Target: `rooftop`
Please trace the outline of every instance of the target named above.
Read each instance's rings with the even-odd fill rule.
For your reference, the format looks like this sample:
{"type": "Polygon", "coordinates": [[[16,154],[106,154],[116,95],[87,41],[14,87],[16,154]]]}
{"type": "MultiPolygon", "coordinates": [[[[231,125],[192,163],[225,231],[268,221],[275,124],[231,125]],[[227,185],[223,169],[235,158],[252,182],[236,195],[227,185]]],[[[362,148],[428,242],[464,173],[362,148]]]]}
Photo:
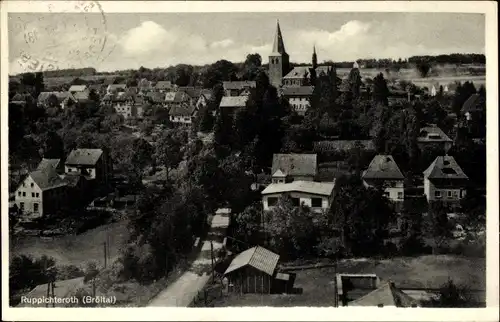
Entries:
{"type": "Polygon", "coordinates": [[[280,256],[260,246],[256,246],[246,250],[237,255],[231,262],[229,266],[224,273],[225,275],[241,268],[248,265],[271,276],[273,275],[277,265],[280,256]]]}
{"type": "Polygon", "coordinates": [[[423,173],[425,178],[432,179],[468,179],[467,175],[463,171],[456,161],[452,156],[438,156],[427,169],[423,173]]]}
{"type": "Polygon", "coordinates": [[[235,96],[229,97],[225,96],[221,98],[220,107],[245,107],[248,99],[248,96],[235,96]]]}
{"type": "Polygon", "coordinates": [[[314,88],[313,86],[300,86],[296,87],[284,87],[282,90],[284,96],[310,96],[313,94],[314,88]]]}
{"type": "Polygon", "coordinates": [[[285,175],[292,176],[315,176],[317,173],[317,154],[273,154],[272,168],[271,173],[274,174],[278,169],[282,171],[285,175]]]}
{"type": "Polygon", "coordinates": [[[255,88],[256,86],[256,81],[225,81],[224,80],[223,85],[224,90],[231,89],[235,89],[239,90],[247,88],[255,88]]]}
{"type": "Polygon", "coordinates": [[[435,125],[430,125],[421,128],[419,133],[418,142],[452,142],[452,141],[440,128],[435,125]]]}
{"type": "Polygon", "coordinates": [[[188,104],[181,104],[183,105],[174,106],[173,105],[169,111],[169,115],[172,116],[192,116],[195,111],[196,111],[196,107],[188,104]]]}
{"type": "Polygon", "coordinates": [[[363,174],[363,179],[392,179],[403,180],[404,176],[400,170],[394,159],[391,155],[378,155],[373,158],[367,169],[363,174]]]}
{"type": "Polygon", "coordinates": [[[348,306],[371,306],[384,307],[388,306],[397,307],[414,307],[418,306],[418,301],[414,299],[402,291],[395,287],[394,283],[390,282],[386,282],[376,289],[369,293],[355,300],[348,303],[348,306]]]}
{"type": "Polygon", "coordinates": [[[41,170],[46,168],[49,166],[50,166],[55,169],[56,169],[60,162],[60,159],[49,159],[43,158],[40,162],[37,168],[37,170],[41,170]]]}
{"type": "Polygon", "coordinates": [[[302,181],[298,180],[290,183],[271,183],[262,191],[262,195],[281,193],[288,192],[301,192],[318,195],[329,196],[333,193],[335,182],[324,182],[302,181]]]}
{"type": "Polygon", "coordinates": [[[485,107],[485,101],[483,97],[481,95],[477,94],[473,94],[464,103],[461,111],[464,113],[478,111],[485,107]]]}
{"type": "Polygon", "coordinates": [[[47,167],[31,172],[29,175],[42,191],[57,188],[67,184],[60,178],[55,169],[51,166],[47,166],[47,167]]]}
{"type": "Polygon", "coordinates": [[[103,150],[99,149],[76,149],[71,151],[67,158],[65,163],[69,165],[95,165],[98,161],[103,153],[103,150]]]}
{"type": "Polygon", "coordinates": [[[68,91],[71,92],[81,92],[86,90],[87,88],[87,86],[85,85],[72,85],[69,89],[68,91]]]}

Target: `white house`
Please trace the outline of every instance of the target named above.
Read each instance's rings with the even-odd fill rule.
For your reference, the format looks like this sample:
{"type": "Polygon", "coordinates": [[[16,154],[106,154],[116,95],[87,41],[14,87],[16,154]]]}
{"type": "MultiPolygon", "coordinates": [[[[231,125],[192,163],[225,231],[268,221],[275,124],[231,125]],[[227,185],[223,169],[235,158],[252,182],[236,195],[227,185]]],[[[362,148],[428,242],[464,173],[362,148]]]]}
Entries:
{"type": "Polygon", "coordinates": [[[32,219],[41,217],[45,215],[52,214],[59,209],[61,205],[67,201],[67,191],[66,187],[67,183],[60,177],[52,166],[49,165],[38,170],[31,172],[18,187],[15,193],[15,202],[24,219],[32,219]]]}
{"type": "Polygon", "coordinates": [[[295,112],[300,115],[305,115],[310,106],[310,99],[313,93],[314,87],[310,86],[300,86],[296,87],[282,87],[282,94],[288,101],[290,105],[295,112]]]}
{"type": "Polygon", "coordinates": [[[452,156],[438,156],[433,162],[424,172],[424,192],[428,201],[434,201],[439,200],[450,203],[455,203],[466,196],[466,186],[468,178],[461,168],[452,156]]]}
{"type": "Polygon", "coordinates": [[[395,161],[391,155],[376,155],[368,167],[363,173],[362,177],[365,187],[382,187],[386,196],[393,201],[404,201],[404,176],[395,161]]]}
{"type": "Polygon", "coordinates": [[[280,197],[287,195],[290,197],[295,206],[299,206],[303,204],[311,208],[313,211],[318,212],[327,211],[331,206],[333,199],[335,182],[295,181],[288,183],[272,183],[265,188],[261,193],[262,195],[263,209],[266,211],[271,210],[277,203],[280,197]]]}

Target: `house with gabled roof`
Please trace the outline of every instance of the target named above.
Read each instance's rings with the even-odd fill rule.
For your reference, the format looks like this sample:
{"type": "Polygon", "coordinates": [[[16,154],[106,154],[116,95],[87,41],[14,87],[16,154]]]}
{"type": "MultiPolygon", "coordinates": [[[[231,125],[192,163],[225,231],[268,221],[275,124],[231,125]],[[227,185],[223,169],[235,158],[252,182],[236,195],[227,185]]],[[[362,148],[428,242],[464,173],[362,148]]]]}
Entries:
{"type": "Polygon", "coordinates": [[[466,196],[466,190],[468,178],[456,161],[454,157],[446,155],[447,156],[438,156],[423,173],[424,177],[424,193],[428,201],[434,201],[439,200],[448,203],[454,204],[466,196]]]}
{"type": "Polygon", "coordinates": [[[335,182],[319,182],[298,180],[288,183],[271,183],[261,192],[264,211],[268,211],[273,209],[282,197],[287,196],[290,198],[294,206],[298,207],[303,204],[304,205],[310,207],[313,212],[321,212],[328,211],[333,201],[335,182]]]}
{"type": "Polygon", "coordinates": [[[78,174],[83,176],[88,180],[94,180],[98,182],[104,183],[108,181],[108,178],[111,172],[111,163],[106,153],[101,149],[73,149],[65,160],[65,174],[78,174]]]}
{"type": "Polygon", "coordinates": [[[69,89],[67,90],[72,94],[74,94],[78,92],[89,92],[89,87],[88,89],[87,85],[71,85],[69,89]]]}
{"type": "Polygon", "coordinates": [[[229,285],[231,291],[243,293],[258,293],[267,294],[271,293],[273,281],[277,273],[277,267],[280,256],[260,246],[256,246],[242,252],[235,256],[223,274],[224,278],[227,278],[229,285]]]}
{"type": "Polygon", "coordinates": [[[314,181],[317,174],[317,154],[274,154],[273,157],[271,173],[273,183],[284,183],[291,182],[295,180],[310,181],[314,181]]]}
{"type": "Polygon", "coordinates": [[[405,178],[394,159],[391,155],[376,155],[372,160],[367,168],[362,175],[363,184],[367,187],[379,187],[383,189],[386,197],[393,201],[404,201],[404,180],[405,178]]]}
{"type": "Polygon", "coordinates": [[[169,91],[174,90],[175,86],[171,81],[158,81],[155,86],[154,89],[158,91],[163,93],[169,91]]]}
{"type": "Polygon", "coordinates": [[[42,158],[42,159],[38,165],[36,170],[42,170],[50,166],[54,168],[59,174],[64,173],[64,168],[62,163],[60,159],[56,159],[42,158]]]}
{"type": "Polygon", "coordinates": [[[106,93],[111,93],[115,94],[121,92],[125,92],[127,88],[127,85],[125,84],[109,84],[106,89],[106,93]]]}
{"type": "Polygon", "coordinates": [[[59,176],[54,168],[50,165],[47,165],[28,174],[28,175],[17,188],[15,194],[15,203],[23,216],[22,220],[30,220],[52,214],[59,210],[61,206],[65,204],[67,200],[67,183],[59,176]]]}
{"type": "Polygon", "coordinates": [[[72,103],[76,103],[77,101],[71,93],[67,92],[61,92],[53,91],[51,92],[41,92],[38,97],[37,101],[37,105],[44,108],[51,107],[60,107],[63,109],[72,103]],[[69,100],[65,99],[69,98],[69,100]]]}
{"type": "Polygon", "coordinates": [[[471,121],[474,118],[476,118],[478,113],[485,112],[486,110],[486,102],[484,97],[483,97],[479,94],[472,94],[464,103],[461,110],[462,113],[465,117],[467,121],[471,121]]]}
{"type": "Polygon", "coordinates": [[[248,96],[223,96],[219,105],[219,109],[222,114],[227,116],[234,115],[236,114],[238,110],[244,109],[248,100],[248,96]]]}
{"type": "Polygon", "coordinates": [[[172,123],[183,124],[187,125],[192,124],[197,113],[197,109],[196,106],[188,104],[183,104],[181,105],[175,105],[170,108],[169,113],[169,118],[172,123]]]}
{"type": "Polygon", "coordinates": [[[314,91],[314,87],[310,86],[299,86],[295,87],[282,87],[282,94],[288,101],[293,110],[298,114],[304,116],[310,106],[310,99],[314,91]]]}
{"type": "Polygon", "coordinates": [[[447,153],[453,144],[453,140],[450,139],[447,134],[442,131],[437,125],[433,124],[428,124],[430,125],[425,126],[420,129],[419,135],[417,139],[417,143],[420,149],[423,149],[429,146],[437,146],[443,149],[444,153],[447,153]]]}
{"type": "Polygon", "coordinates": [[[223,84],[224,96],[239,96],[241,95],[243,91],[248,90],[254,88],[256,88],[256,82],[254,81],[224,81],[223,84]]]}
{"type": "Polygon", "coordinates": [[[186,92],[182,91],[178,91],[174,92],[169,92],[165,93],[164,106],[169,110],[174,107],[184,105],[192,105],[192,100],[191,98],[186,92]]]}

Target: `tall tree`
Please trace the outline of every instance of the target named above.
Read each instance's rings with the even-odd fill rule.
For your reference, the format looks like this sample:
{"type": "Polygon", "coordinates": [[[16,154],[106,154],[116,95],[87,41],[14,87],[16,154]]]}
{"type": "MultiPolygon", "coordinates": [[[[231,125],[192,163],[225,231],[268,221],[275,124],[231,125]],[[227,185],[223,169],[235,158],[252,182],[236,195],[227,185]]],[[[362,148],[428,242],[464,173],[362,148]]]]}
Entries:
{"type": "Polygon", "coordinates": [[[165,167],[166,174],[168,179],[171,170],[176,168],[182,160],[183,156],[181,150],[184,144],[184,139],[180,138],[182,134],[175,130],[171,129],[164,132],[160,138],[156,145],[155,158],[157,161],[165,167]]]}
{"type": "Polygon", "coordinates": [[[452,235],[452,228],[451,223],[448,218],[447,209],[442,202],[438,201],[434,201],[429,204],[429,212],[424,220],[424,233],[427,237],[432,238],[432,246],[433,254],[435,254],[439,249],[452,235]]]}
{"type": "Polygon", "coordinates": [[[387,106],[388,104],[389,91],[386,80],[385,80],[383,75],[384,74],[380,73],[373,79],[373,85],[372,98],[374,102],[379,103],[380,103],[387,106]]]}

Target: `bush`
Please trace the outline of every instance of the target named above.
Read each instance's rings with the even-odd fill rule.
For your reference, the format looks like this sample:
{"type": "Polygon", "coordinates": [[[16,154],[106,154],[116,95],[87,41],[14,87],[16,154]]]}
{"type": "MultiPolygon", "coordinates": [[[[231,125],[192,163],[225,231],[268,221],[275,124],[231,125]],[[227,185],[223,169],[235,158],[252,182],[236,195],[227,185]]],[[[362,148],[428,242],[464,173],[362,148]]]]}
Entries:
{"type": "Polygon", "coordinates": [[[57,268],[56,279],[59,280],[63,280],[76,278],[84,276],[85,274],[80,268],[74,265],[62,265],[57,268]]]}

